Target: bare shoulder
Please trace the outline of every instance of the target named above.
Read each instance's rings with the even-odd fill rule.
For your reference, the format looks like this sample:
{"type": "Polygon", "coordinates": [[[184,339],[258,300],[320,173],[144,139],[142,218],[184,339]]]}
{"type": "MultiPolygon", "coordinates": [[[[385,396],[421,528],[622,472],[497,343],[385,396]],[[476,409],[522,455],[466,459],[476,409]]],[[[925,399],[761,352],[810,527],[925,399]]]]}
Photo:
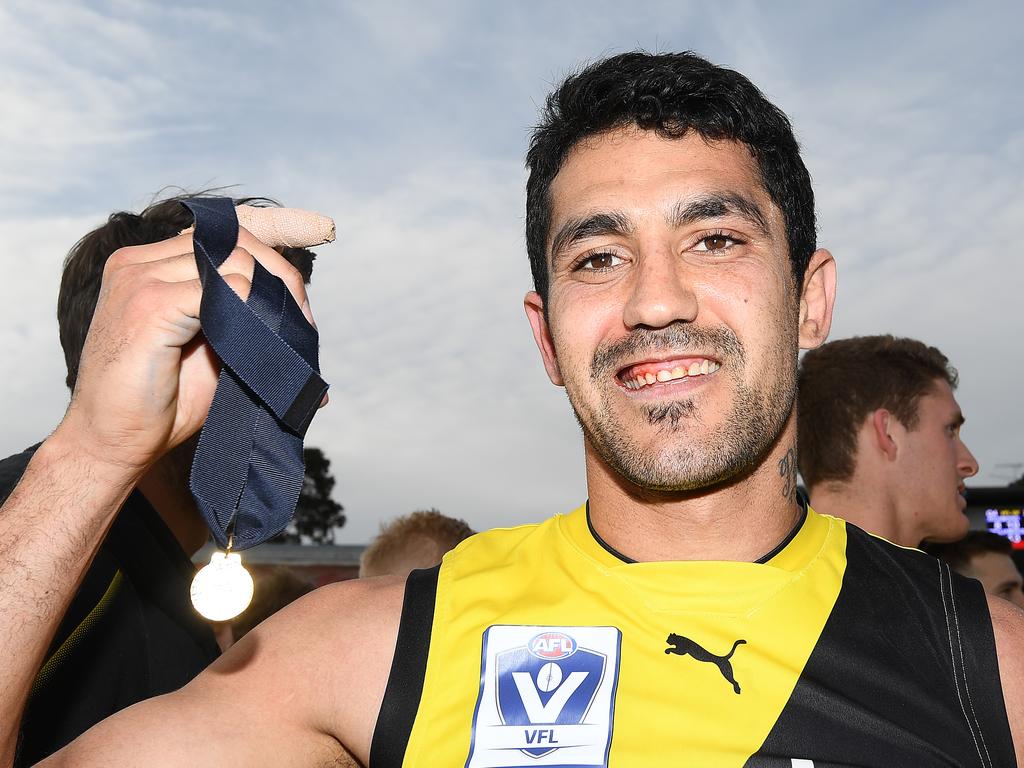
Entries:
{"type": "Polygon", "coordinates": [[[375,722],[388,679],[398,632],[405,588],[405,579],[385,577],[349,581],[322,587],[298,600],[254,629],[197,680],[208,677],[230,676],[250,659],[264,669],[261,676],[278,691],[290,689],[295,696],[302,697],[313,706],[310,725],[337,738],[350,751],[366,763],[375,722]]]}
{"type": "Polygon", "coordinates": [[[992,595],[986,595],[994,631],[1001,674],[1004,684],[1024,682],[1024,622],[1024,611],[1008,601],[992,595]],[[1007,672],[1017,673],[1016,677],[1007,678],[1007,672]]]}
{"type": "Polygon", "coordinates": [[[149,768],[169,766],[276,766],[345,765],[346,752],[366,764],[377,715],[386,686],[399,626],[404,593],[404,579],[382,578],[332,584],[310,593],[260,624],[182,690],[137,704],[100,723],[55,756],[45,766],[145,765],[149,768]]]}
{"type": "Polygon", "coordinates": [[[381,577],[346,581],[327,585],[309,593],[272,616],[245,637],[253,636],[275,643],[303,643],[312,652],[333,650],[336,656],[339,643],[346,645],[359,637],[370,633],[374,634],[389,629],[396,634],[405,590],[405,578],[381,577]],[[320,630],[317,638],[310,637],[306,633],[315,626],[320,630]]]}
{"type": "Polygon", "coordinates": [[[987,595],[988,603],[995,639],[1002,690],[1018,763],[1024,766],[1024,611],[1008,601],[991,595],[987,595]]]}

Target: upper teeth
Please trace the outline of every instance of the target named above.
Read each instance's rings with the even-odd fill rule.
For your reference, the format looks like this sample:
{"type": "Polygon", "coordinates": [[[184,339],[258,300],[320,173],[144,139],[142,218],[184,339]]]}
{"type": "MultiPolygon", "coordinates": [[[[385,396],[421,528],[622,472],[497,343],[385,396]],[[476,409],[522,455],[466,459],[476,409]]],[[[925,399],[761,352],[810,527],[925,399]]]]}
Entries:
{"type": "Polygon", "coordinates": [[[688,366],[681,366],[671,369],[663,369],[655,373],[639,374],[632,378],[625,381],[624,384],[627,388],[635,390],[659,382],[664,382],[713,373],[721,367],[719,363],[705,359],[700,362],[694,362],[688,366]]]}

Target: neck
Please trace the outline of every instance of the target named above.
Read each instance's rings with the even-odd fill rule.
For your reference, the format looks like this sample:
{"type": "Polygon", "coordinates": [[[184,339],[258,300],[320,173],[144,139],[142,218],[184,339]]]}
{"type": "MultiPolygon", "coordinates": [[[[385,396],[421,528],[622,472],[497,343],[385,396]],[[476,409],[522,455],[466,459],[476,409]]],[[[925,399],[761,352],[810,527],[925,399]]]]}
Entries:
{"type": "Polygon", "coordinates": [[[795,420],[791,415],[782,432],[762,460],[745,474],[711,487],[685,492],[648,491],[631,484],[608,466],[588,442],[586,447],[588,492],[592,525],[603,540],[616,550],[637,561],[708,560],[755,561],[776,547],[791,531],[799,519],[801,511],[796,494],[795,420]]]}
{"type": "Polygon", "coordinates": [[[849,482],[825,481],[810,489],[810,502],[815,511],[844,519],[870,533],[902,546],[917,547],[922,537],[905,525],[901,525],[900,515],[892,502],[883,491],[883,484],[876,480],[856,476],[849,482]]]}
{"type": "Polygon", "coordinates": [[[186,555],[191,556],[205,544],[209,535],[209,530],[199,512],[189,489],[187,475],[182,473],[173,456],[166,456],[152,466],[139,482],[137,488],[154,508],[179,543],[186,555]]]}

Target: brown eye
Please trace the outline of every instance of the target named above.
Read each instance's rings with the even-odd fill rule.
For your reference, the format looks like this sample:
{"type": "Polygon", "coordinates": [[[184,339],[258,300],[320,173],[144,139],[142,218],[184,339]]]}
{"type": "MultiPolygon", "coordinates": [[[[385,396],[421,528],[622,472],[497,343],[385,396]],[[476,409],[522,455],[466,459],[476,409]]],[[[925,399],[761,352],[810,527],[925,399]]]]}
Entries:
{"type": "Polygon", "coordinates": [[[597,253],[590,256],[580,263],[578,269],[584,270],[599,271],[612,268],[621,263],[621,258],[612,253],[597,253]]]}
{"type": "Polygon", "coordinates": [[[701,242],[704,246],[703,250],[714,251],[724,250],[733,242],[732,239],[724,235],[713,235],[703,238],[701,242]]]}

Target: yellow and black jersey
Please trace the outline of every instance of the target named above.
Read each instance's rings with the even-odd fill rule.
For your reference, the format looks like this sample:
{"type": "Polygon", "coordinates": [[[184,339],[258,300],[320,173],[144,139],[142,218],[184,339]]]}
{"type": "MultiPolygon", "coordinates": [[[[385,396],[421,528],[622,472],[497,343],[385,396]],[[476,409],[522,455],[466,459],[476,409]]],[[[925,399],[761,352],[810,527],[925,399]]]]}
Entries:
{"type": "Polygon", "coordinates": [[[734,768],[882,768],[943,766],[1001,768],[1016,765],[999,680],[991,622],[980,584],[953,575],[946,565],[920,552],[896,547],[843,521],[808,510],[789,538],[759,562],[630,562],[599,540],[585,507],[537,525],[491,531],[466,540],[435,569],[415,572],[409,577],[393,666],[373,739],[370,768],[572,766],[734,768]]]}

